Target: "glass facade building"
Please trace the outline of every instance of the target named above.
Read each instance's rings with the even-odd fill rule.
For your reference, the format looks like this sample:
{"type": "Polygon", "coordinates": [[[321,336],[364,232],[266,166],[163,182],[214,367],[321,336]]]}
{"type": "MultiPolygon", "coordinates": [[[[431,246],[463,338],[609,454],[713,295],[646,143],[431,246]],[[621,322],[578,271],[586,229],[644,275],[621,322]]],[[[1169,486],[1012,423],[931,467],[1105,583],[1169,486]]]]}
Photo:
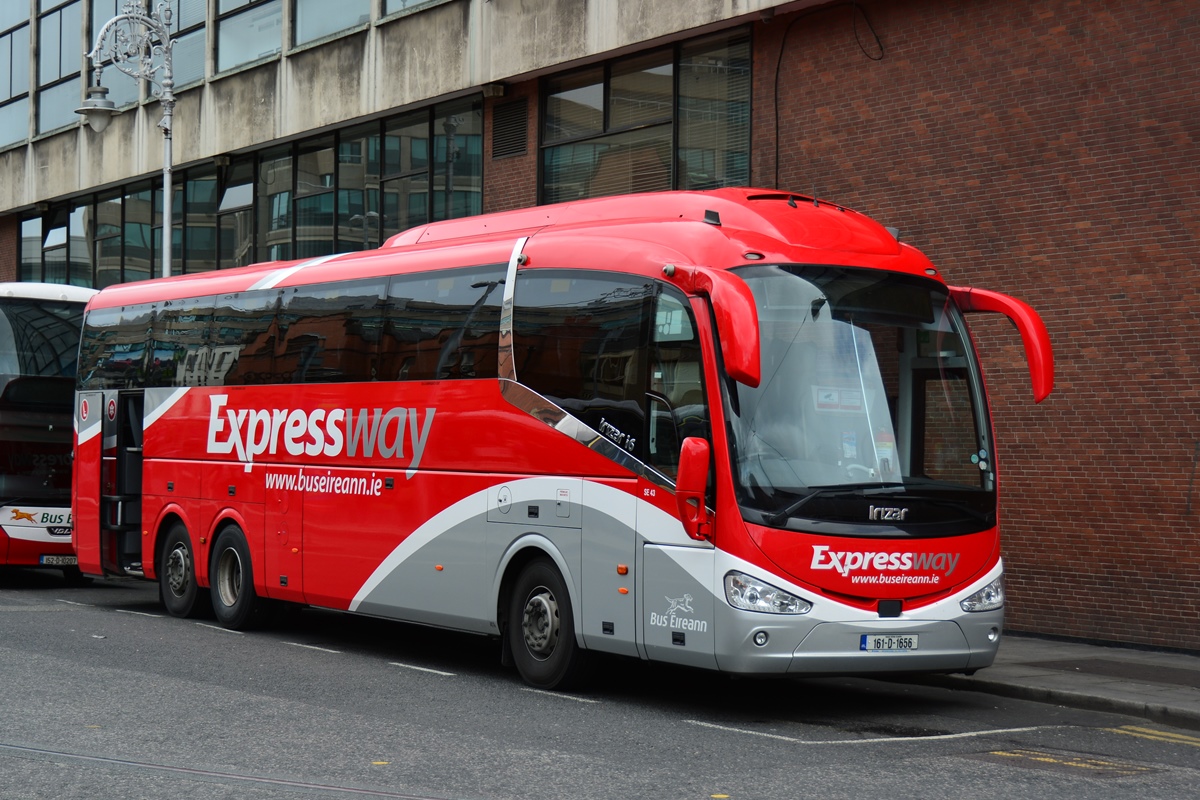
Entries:
{"type": "MultiPolygon", "coordinates": [[[[162,231],[163,184],[157,172],[132,174],[122,181],[51,198],[15,213],[18,239],[15,279],[100,287],[162,275],[162,236],[171,235],[171,274],[187,274],[274,260],[300,259],[380,246],[390,235],[428,222],[483,213],[489,193],[485,136],[496,126],[513,127],[521,135],[516,152],[530,155],[536,201],[546,203],[636,191],[708,188],[749,183],[751,42],[747,28],[736,27],[725,33],[663,45],[526,80],[535,89],[507,108],[505,120],[493,121],[485,87],[362,117],[172,168],[171,230],[162,231]],[[525,151],[525,129],[538,140],[533,150],[525,151]],[[527,107],[538,117],[529,128],[527,107]]],[[[449,6],[449,0],[347,0],[337,4],[302,0],[14,0],[0,5],[0,155],[82,125],[77,110],[94,73],[87,54],[120,15],[154,13],[170,23],[174,90],[179,98],[222,86],[228,77],[337,46],[382,24],[403,25],[416,14],[449,6]]],[[[158,87],[122,74],[98,47],[108,99],[126,114],[157,103],[158,87]]]]}

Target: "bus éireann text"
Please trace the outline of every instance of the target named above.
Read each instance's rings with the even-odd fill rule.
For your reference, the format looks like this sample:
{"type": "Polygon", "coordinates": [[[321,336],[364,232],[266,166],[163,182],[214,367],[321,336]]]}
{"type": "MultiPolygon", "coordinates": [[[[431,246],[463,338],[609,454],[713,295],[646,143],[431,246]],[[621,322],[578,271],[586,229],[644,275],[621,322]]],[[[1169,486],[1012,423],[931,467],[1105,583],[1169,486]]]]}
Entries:
{"type": "Polygon", "coordinates": [[[71,541],[70,493],[72,433],[71,428],[77,357],[85,303],[96,291],[69,285],[26,282],[0,283],[0,565],[60,567],[70,581],[80,577],[71,541]]]}
{"type": "Polygon", "coordinates": [[[998,529],[996,449],[981,370],[962,315],[973,311],[1008,315],[1022,336],[1037,402],[1052,391],[1053,363],[1048,333],[1030,306],[1000,293],[948,286],[928,258],[867,217],[835,204],[774,190],[724,189],[618,196],[433,223],[401,233],[374,250],[109,287],[91,300],[85,321],[76,401],[75,545],[83,572],[155,579],[168,612],[185,617],[209,602],[222,625],[245,628],[276,600],[309,604],[498,637],[502,655],[530,685],[560,689],[578,681],[593,651],[745,674],[872,674],[893,671],[972,671],[993,663],[1002,629],[1004,597],[998,529]]]}

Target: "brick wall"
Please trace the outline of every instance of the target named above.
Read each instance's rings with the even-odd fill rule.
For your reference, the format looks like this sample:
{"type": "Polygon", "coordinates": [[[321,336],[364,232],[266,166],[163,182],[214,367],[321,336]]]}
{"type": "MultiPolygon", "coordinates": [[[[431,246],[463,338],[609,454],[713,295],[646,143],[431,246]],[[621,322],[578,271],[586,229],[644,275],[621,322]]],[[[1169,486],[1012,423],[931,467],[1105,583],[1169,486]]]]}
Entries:
{"type": "Polygon", "coordinates": [[[0,217],[0,282],[17,280],[19,259],[20,259],[20,226],[14,215],[7,217],[0,217]]]}
{"type": "Polygon", "coordinates": [[[503,97],[487,100],[486,127],[484,141],[484,180],[486,188],[484,196],[484,213],[530,207],[537,203],[537,123],[538,113],[537,80],[507,86],[503,97]],[[493,111],[496,106],[510,103],[524,98],[528,114],[527,143],[525,154],[493,159],[493,111]]]}
{"type": "Polygon", "coordinates": [[[989,382],[998,439],[1010,629],[1200,650],[1200,484],[1193,485],[1200,448],[1200,117],[1194,88],[1200,84],[1200,6],[1189,0],[1149,0],[1145,2],[891,0],[861,3],[883,46],[849,5],[774,19],[755,28],[754,183],[782,187],[826,196],[872,214],[930,255],[951,282],[1004,291],[1026,300],[1044,316],[1056,350],[1057,383],[1050,400],[1034,406],[1018,337],[1007,322],[976,316],[971,319],[989,382]]]}

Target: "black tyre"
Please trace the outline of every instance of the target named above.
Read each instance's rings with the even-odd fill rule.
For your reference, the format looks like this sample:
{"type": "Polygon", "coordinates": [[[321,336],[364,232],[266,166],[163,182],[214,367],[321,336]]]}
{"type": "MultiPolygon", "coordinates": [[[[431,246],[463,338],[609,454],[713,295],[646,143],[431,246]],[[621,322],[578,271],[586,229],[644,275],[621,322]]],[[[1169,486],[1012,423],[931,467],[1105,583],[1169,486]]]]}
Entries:
{"type": "Polygon", "coordinates": [[[252,563],[248,546],[244,535],[238,527],[231,525],[223,530],[218,537],[212,552],[210,570],[210,587],[213,612],[221,625],[234,630],[241,630],[250,627],[257,621],[263,602],[257,596],[254,588],[252,563]]]}
{"type": "Polygon", "coordinates": [[[567,689],[576,687],[583,681],[586,671],[586,654],[577,646],[570,598],[563,580],[556,567],[549,560],[539,559],[526,565],[515,582],[510,598],[506,633],[511,654],[520,675],[529,685],[544,689],[567,689]]]}
{"type": "Polygon", "coordinates": [[[186,527],[177,521],[168,531],[164,540],[158,568],[160,599],[169,614],[181,618],[192,617],[203,611],[204,593],[197,584],[193,550],[186,527]]]}

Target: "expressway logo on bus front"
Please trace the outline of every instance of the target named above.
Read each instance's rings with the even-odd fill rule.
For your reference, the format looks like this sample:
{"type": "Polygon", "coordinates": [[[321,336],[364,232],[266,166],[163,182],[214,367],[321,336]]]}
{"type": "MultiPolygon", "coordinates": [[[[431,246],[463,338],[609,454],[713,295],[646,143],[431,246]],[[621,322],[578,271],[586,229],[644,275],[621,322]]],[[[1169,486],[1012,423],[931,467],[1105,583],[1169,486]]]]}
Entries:
{"type": "Polygon", "coordinates": [[[281,449],[291,456],[347,456],[367,459],[375,457],[403,459],[411,451],[407,474],[411,479],[425,451],[436,408],[425,408],[423,421],[418,409],[405,407],[348,409],[228,408],[228,394],[211,394],[207,442],[207,452],[214,454],[236,453],[238,459],[250,466],[258,455],[277,455],[281,449]]]}
{"type": "Polygon", "coordinates": [[[936,584],[953,573],[962,553],[942,552],[859,551],[837,551],[826,545],[814,545],[810,568],[814,570],[833,570],[857,583],[884,584],[900,583],[913,584],[936,584]],[[924,573],[919,575],[899,575],[882,573],[908,572],[913,570],[924,573]]]}

